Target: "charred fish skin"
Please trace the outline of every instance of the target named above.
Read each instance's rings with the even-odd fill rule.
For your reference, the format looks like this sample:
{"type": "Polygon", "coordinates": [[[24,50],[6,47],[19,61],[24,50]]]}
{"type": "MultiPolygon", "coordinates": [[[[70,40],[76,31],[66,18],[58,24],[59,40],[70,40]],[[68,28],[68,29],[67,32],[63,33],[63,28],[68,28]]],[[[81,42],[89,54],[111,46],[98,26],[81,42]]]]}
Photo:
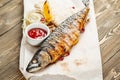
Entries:
{"type": "Polygon", "coordinates": [[[69,52],[74,45],[79,41],[80,31],[81,33],[82,28],[84,28],[84,23],[85,25],[87,17],[89,10],[89,9],[87,6],[86,8],[79,12],[71,16],[63,22],[56,28],[54,32],[52,32],[48,38],[43,42],[38,50],[35,54],[34,56],[28,65],[26,70],[29,72],[35,72],[40,70],[44,68],[50,64],[56,62],[59,58],[63,56],[68,52],[69,52]]]}

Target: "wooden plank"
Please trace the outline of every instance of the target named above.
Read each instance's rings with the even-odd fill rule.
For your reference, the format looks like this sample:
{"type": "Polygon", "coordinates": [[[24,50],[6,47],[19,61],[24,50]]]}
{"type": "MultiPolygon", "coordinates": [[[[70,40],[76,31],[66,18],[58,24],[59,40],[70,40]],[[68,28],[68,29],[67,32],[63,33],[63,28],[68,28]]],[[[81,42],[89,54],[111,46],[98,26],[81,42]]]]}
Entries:
{"type": "Polygon", "coordinates": [[[21,73],[20,72],[18,67],[20,66],[18,65],[19,59],[19,53],[20,45],[22,34],[21,35],[22,31],[21,30],[22,22],[19,23],[12,29],[8,32],[2,36],[0,38],[0,44],[3,46],[0,46],[0,80],[17,80],[21,78],[22,80],[23,78],[21,77],[23,77],[21,73]]]}
{"type": "Polygon", "coordinates": [[[120,80],[120,63],[119,65],[120,61],[120,20],[119,22],[120,18],[120,9],[119,11],[120,6],[119,3],[120,5],[120,0],[106,0],[102,1],[104,0],[97,1],[99,0],[95,0],[95,5],[96,9],[95,7],[97,21],[98,29],[99,38],[100,44],[101,53],[102,57],[103,69],[103,74],[104,80],[120,80]],[[102,7],[101,5],[102,3],[102,7]]]}
{"type": "Polygon", "coordinates": [[[11,1],[13,0],[0,0],[0,8],[4,6],[10,2],[11,1]]]}
{"type": "Polygon", "coordinates": [[[0,43],[2,46],[0,48],[0,73],[1,77],[0,75],[0,80],[24,80],[26,79],[22,76],[21,72],[20,72],[18,67],[19,67],[18,63],[19,59],[19,53],[21,38],[21,33],[22,33],[21,29],[23,14],[23,4],[22,0],[1,0],[0,3],[4,5],[0,5],[0,43]]]}
{"type": "Polygon", "coordinates": [[[104,74],[104,79],[107,80],[120,80],[120,48],[117,52],[116,50],[116,54],[106,63],[105,63],[103,68],[104,74]],[[109,66],[108,67],[108,65],[109,65],[109,66]]]}
{"type": "Polygon", "coordinates": [[[2,7],[0,9],[0,36],[1,36],[6,33],[6,32],[14,27],[14,25],[18,24],[22,19],[23,18],[22,13],[23,15],[23,9],[22,0],[13,0],[11,1],[2,7]]]}

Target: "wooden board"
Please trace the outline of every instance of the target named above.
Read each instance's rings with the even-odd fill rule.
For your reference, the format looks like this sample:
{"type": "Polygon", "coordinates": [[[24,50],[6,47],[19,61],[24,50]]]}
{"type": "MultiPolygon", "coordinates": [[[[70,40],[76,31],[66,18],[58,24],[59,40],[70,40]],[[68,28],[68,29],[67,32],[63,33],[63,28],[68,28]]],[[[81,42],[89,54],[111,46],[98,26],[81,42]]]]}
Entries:
{"type": "MultiPolygon", "coordinates": [[[[25,80],[21,73],[20,72],[18,67],[19,53],[20,44],[22,36],[22,32],[21,25],[22,27],[23,9],[23,1],[21,0],[0,0],[0,80],[25,80]]],[[[120,4],[120,0],[99,0],[94,0],[96,17],[97,22],[98,30],[100,45],[102,59],[103,69],[103,76],[104,80],[120,80],[120,4]]]]}

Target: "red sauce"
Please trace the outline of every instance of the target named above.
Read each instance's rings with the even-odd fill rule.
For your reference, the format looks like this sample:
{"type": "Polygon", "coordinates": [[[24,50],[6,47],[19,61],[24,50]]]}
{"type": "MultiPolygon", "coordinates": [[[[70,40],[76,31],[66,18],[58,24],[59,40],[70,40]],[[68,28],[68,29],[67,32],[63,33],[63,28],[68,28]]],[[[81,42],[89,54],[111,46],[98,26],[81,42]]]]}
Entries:
{"type": "Polygon", "coordinates": [[[45,29],[37,28],[32,28],[34,29],[30,29],[28,32],[28,35],[32,38],[34,39],[41,38],[45,37],[47,35],[47,31],[43,30],[45,29]]]}
{"type": "Polygon", "coordinates": [[[62,61],[64,60],[64,57],[60,57],[59,60],[62,61]]]}
{"type": "Polygon", "coordinates": [[[65,52],[67,53],[63,56],[65,57],[70,55],[70,53],[69,52],[65,52]]]}
{"type": "Polygon", "coordinates": [[[65,59],[63,58],[70,55],[69,51],[68,53],[67,51],[66,54],[58,59],[61,61],[63,61],[65,59]]]}

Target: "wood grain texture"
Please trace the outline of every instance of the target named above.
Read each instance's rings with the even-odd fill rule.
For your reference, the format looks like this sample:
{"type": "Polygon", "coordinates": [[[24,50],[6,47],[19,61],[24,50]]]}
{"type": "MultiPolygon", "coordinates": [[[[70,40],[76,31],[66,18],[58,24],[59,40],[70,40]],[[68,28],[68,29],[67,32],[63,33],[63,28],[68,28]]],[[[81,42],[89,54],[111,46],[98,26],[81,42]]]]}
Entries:
{"type": "Polygon", "coordinates": [[[94,2],[95,6],[96,18],[97,22],[98,30],[100,45],[101,53],[102,57],[103,71],[103,76],[104,80],[120,80],[120,7],[119,3],[120,5],[120,0],[95,0],[94,2]],[[101,5],[102,3],[102,7],[101,5]]]}
{"type": "MultiPolygon", "coordinates": [[[[26,80],[20,72],[18,67],[19,65],[18,59],[19,61],[19,56],[20,44],[22,36],[22,32],[21,25],[22,27],[23,9],[23,1],[21,0],[0,0],[0,80],[26,80]]],[[[103,76],[104,80],[120,80],[120,4],[120,0],[94,0],[96,17],[98,31],[100,44],[101,54],[102,58],[103,72],[103,76]]]]}

